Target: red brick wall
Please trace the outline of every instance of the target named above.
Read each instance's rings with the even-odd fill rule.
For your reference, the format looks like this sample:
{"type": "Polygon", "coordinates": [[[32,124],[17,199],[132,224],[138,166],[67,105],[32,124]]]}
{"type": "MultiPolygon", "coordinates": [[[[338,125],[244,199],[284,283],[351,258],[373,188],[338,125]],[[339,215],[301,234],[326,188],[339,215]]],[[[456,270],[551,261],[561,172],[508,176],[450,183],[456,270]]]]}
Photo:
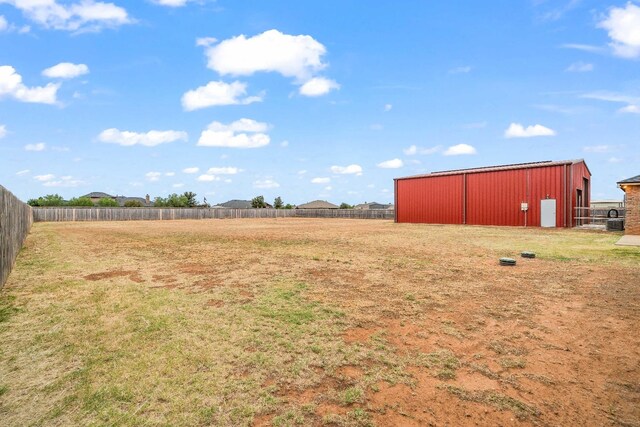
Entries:
{"type": "Polygon", "coordinates": [[[630,185],[625,187],[626,199],[625,234],[636,235],[640,235],[640,185],[630,185]]]}

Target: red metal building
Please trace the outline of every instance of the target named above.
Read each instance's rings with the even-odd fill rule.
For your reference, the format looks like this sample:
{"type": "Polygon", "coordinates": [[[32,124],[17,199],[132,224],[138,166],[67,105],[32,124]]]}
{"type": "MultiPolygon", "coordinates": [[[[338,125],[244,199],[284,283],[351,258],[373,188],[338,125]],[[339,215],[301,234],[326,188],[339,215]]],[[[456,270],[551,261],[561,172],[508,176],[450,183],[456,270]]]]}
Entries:
{"type": "Polygon", "coordinates": [[[583,159],[575,160],[537,162],[437,172],[394,179],[395,195],[395,221],[403,223],[424,223],[523,226],[570,227],[577,225],[575,207],[589,207],[591,174],[583,159]]]}

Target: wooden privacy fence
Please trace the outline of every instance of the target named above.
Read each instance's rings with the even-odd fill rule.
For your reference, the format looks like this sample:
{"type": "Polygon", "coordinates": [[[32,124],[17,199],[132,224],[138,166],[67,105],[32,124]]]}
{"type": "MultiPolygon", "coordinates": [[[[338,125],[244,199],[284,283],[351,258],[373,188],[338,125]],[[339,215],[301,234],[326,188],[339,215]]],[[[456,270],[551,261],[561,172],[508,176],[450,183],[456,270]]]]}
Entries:
{"type": "Polygon", "coordinates": [[[270,218],[293,217],[320,218],[384,219],[394,219],[394,211],[380,210],[319,209],[243,209],[211,208],[107,208],[35,207],[33,211],[33,217],[36,222],[77,221],[117,221],[140,220],[167,220],[190,219],[223,219],[246,218],[270,218]]]}
{"type": "Polygon", "coordinates": [[[28,205],[22,202],[6,189],[0,185],[0,288],[4,285],[15,262],[17,256],[31,227],[33,220],[32,208],[28,205]]]}

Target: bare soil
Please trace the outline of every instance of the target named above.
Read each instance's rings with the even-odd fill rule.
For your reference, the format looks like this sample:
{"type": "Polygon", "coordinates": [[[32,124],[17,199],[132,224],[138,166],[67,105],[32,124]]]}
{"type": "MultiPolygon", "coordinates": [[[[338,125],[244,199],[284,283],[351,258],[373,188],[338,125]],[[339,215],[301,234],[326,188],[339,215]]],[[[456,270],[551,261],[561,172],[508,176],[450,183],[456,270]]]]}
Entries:
{"type": "Polygon", "coordinates": [[[640,425],[640,248],[615,248],[616,235],[588,231],[395,224],[390,221],[295,219],[36,224],[5,288],[0,293],[0,361],[0,417],[9,425],[107,424],[112,425],[376,425],[382,426],[567,425],[640,425]],[[497,260],[506,255],[517,259],[516,267],[500,267],[497,260]],[[536,259],[519,258],[523,250],[535,251],[536,259]]]}

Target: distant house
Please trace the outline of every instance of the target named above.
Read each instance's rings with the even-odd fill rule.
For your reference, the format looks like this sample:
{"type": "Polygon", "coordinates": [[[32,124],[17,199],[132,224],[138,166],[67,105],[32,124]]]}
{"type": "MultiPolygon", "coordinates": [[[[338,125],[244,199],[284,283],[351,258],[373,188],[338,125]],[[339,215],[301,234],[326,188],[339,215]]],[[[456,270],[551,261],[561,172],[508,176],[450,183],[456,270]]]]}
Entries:
{"type": "Polygon", "coordinates": [[[125,203],[129,201],[137,201],[143,205],[141,206],[151,206],[152,204],[151,200],[149,195],[146,195],[146,198],[138,197],[114,196],[108,194],[103,192],[92,192],[80,197],[85,198],[89,198],[95,205],[101,198],[109,198],[117,201],[120,206],[124,206],[125,203]]]}
{"type": "Polygon", "coordinates": [[[105,198],[115,199],[115,196],[113,196],[103,192],[92,192],[90,193],[80,197],[85,198],[90,198],[93,203],[97,203],[100,199],[105,198]]]}
{"type": "Polygon", "coordinates": [[[252,208],[252,206],[251,201],[245,200],[229,200],[229,201],[222,203],[218,204],[217,207],[227,208],[234,209],[248,209],[252,208]]]}
{"type": "Polygon", "coordinates": [[[393,205],[389,204],[384,204],[375,202],[371,202],[369,203],[365,202],[364,204],[359,204],[354,207],[354,209],[365,210],[386,210],[388,209],[393,205]]]}
{"type": "MultiPolygon", "coordinates": [[[[247,200],[235,200],[235,199],[213,206],[213,208],[219,208],[240,209],[253,209],[252,202],[247,200]]],[[[265,202],[265,208],[274,208],[271,204],[265,202]]]]}
{"type": "Polygon", "coordinates": [[[337,209],[340,207],[329,202],[321,200],[316,200],[311,202],[297,206],[296,209],[337,209]]]}

